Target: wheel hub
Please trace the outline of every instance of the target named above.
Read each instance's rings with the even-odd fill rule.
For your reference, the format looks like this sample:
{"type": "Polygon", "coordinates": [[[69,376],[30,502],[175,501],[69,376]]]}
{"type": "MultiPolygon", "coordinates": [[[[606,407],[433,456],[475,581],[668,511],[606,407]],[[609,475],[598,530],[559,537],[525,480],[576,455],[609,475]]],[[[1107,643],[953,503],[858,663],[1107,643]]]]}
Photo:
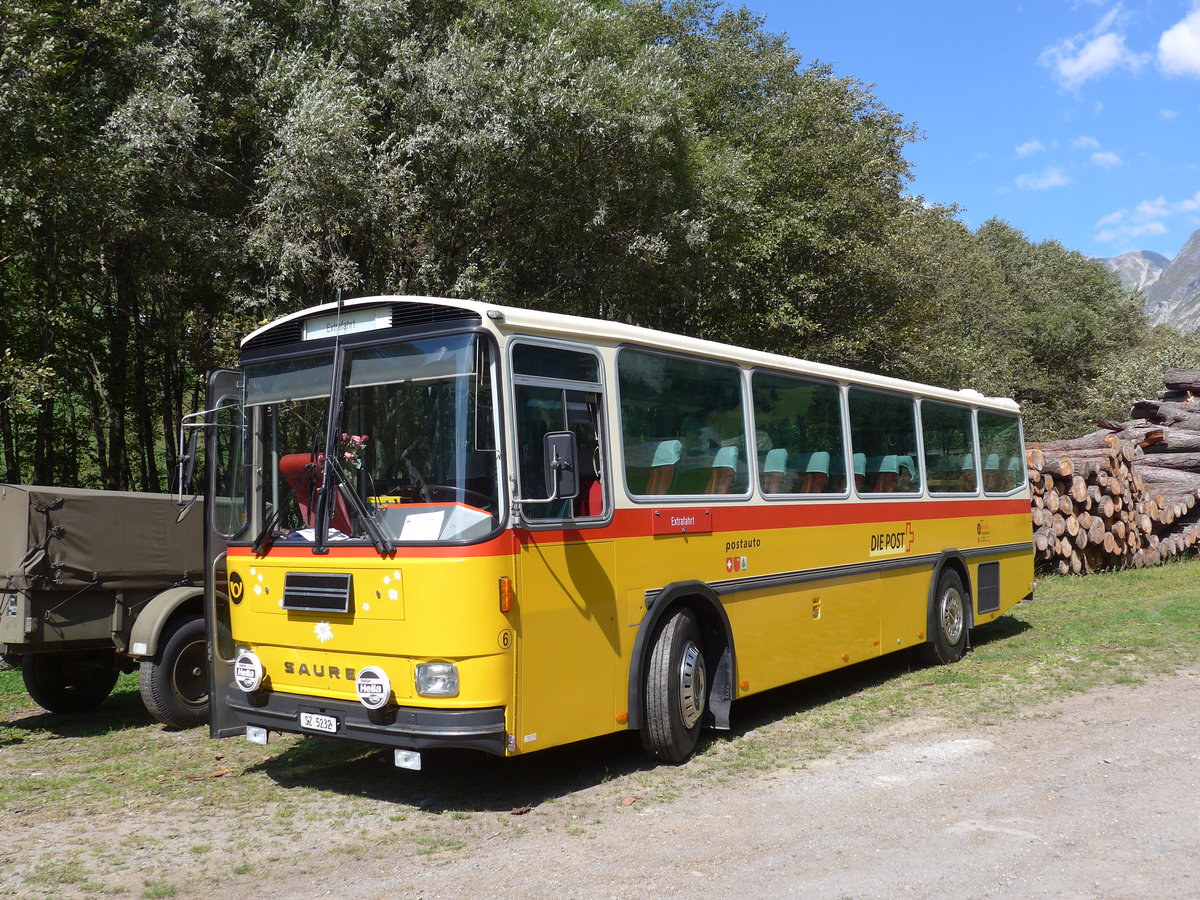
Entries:
{"type": "Polygon", "coordinates": [[[941,607],[941,625],[944,637],[950,645],[955,645],[961,637],[965,622],[965,617],[963,597],[957,589],[950,587],[943,593],[941,607]]]}
{"type": "Polygon", "coordinates": [[[706,700],[706,674],[703,655],[697,645],[690,641],[684,646],[680,666],[680,710],[682,721],[686,728],[692,728],[704,712],[706,700]]]}

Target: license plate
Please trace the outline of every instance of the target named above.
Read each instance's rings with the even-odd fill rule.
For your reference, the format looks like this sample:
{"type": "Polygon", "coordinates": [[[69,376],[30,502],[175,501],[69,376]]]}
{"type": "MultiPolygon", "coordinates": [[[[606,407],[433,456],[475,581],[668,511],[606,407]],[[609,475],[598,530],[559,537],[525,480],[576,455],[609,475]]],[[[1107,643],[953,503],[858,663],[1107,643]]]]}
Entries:
{"type": "Polygon", "coordinates": [[[327,715],[305,712],[300,712],[300,724],[301,728],[309,730],[327,733],[336,733],[338,730],[338,721],[336,717],[327,715]]]}

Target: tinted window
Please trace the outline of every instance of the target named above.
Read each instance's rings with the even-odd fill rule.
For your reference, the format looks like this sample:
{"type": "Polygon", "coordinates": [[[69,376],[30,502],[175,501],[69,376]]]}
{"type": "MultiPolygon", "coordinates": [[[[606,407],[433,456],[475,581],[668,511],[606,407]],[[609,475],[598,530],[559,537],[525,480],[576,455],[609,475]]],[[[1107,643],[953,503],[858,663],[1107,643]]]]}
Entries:
{"type": "Polygon", "coordinates": [[[852,463],[856,488],[861,493],[913,493],[919,491],[920,485],[916,462],[918,458],[916,437],[914,404],[911,398],[852,388],[849,392],[849,402],[852,445],[852,463]]]}
{"type": "Polygon", "coordinates": [[[778,374],[757,372],[752,379],[756,447],[759,461],[760,489],[767,494],[794,493],[837,493],[845,490],[844,453],[840,396],[836,386],[778,374]]]}
{"type": "Polygon", "coordinates": [[[983,466],[983,482],[986,493],[1007,493],[1022,487],[1026,480],[1023,448],[1020,436],[1019,419],[1015,416],[981,410],[977,413],[979,431],[980,453],[983,466]]]}
{"type": "Polygon", "coordinates": [[[589,383],[600,383],[599,360],[593,355],[561,348],[529,344],[520,344],[513,349],[513,370],[515,374],[589,383]]]}
{"type": "Polygon", "coordinates": [[[629,491],[636,495],[745,494],[748,490],[747,448],[740,370],[699,361],[624,349],[618,359],[626,479],[629,491]]]}
{"type": "Polygon", "coordinates": [[[971,410],[930,401],[923,401],[921,405],[922,426],[928,488],[932,494],[975,492],[977,488],[976,464],[974,456],[974,441],[971,410]]]}

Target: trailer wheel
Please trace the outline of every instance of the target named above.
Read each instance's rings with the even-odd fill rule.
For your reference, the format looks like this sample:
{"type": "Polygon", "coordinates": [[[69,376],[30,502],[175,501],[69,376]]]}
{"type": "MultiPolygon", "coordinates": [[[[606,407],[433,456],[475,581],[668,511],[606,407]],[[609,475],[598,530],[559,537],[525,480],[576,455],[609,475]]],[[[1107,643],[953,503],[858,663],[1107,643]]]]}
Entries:
{"type": "Polygon", "coordinates": [[[208,668],[204,619],[198,615],[188,615],[173,621],[160,637],[158,653],[151,659],[144,660],[140,666],[139,678],[141,695],[146,708],[158,721],[175,728],[190,728],[207,722],[209,705],[208,668]]]}
{"type": "Polygon", "coordinates": [[[86,712],[98,706],[111,692],[119,673],[114,649],[97,649],[93,650],[24,654],[21,664],[23,679],[28,694],[38,705],[53,713],[70,714],[86,712]]]}
{"type": "Polygon", "coordinates": [[[681,763],[690,756],[697,744],[707,699],[708,683],[700,629],[694,614],[690,609],[683,608],[671,615],[657,636],[650,656],[645,685],[645,723],[641,732],[643,747],[656,759],[672,763],[681,763]]]}

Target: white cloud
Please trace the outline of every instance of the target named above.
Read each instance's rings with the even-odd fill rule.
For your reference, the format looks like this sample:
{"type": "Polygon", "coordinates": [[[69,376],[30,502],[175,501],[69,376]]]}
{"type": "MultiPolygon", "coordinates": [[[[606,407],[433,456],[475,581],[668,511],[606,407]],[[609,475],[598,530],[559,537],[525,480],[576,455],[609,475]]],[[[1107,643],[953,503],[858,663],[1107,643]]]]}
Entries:
{"type": "Polygon", "coordinates": [[[1143,201],[1136,207],[1134,215],[1140,219],[1146,220],[1164,218],[1171,216],[1171,209],[1164,196],[1161,196],[1151,201],[1143,201]]]}
{"type": "Polygon", "coordinates": [[[1123,248],[1136,248],[1136,240],[1141,237],[1166,235],[1170,233],[1169,223],[1171,219],[1182,216],[1192,228],[1198,223],[1196,213],[1200,211],[1200,190],[1191,196],[1179,201],[1169,201],[1163,196],[1141,202],[1131,211],[1124,209],[1117,210],[1099,219],[1094,225],[1096,229],[1095,240],[1099,243],[1118,245],[1123,248]]]}
{"type": "Polygon", "coordinates": [[[1200,76],[1200,9],[1195,9],[1179,22],[1163,33],[1158,43],[1158,64],[1164,73],[1170,76],[1188,75],[1200,76]]]}
{"type": "Polygon", "coordinates": [[[1040,153],[1045,151],[1045,146],[1036,137],[1031,139],[1015,147],[1015,151],[1018,157],[1026,157],[1040,153]]]}
{"type": "Polygon", "coordinates": [[[1041,63],[1051,68],[1060,84],[1068,90],[1076,90],[1087,81],[1116,69],[1136,71],[1148,60],[1149,55],[1136,53],[1126,46],[1124,35],[1112,29],[1119,24],[1122,11],[1119,5],[1107,13],[1092,30],[1062,40],[1044,50],[1040,58],[1041,63]]]}
{"type": "Polygon", "coordinates": [[[1014,181],[1017,187],[1025,190],[1034,191],[1045,190],[1068,185],[1070,181],[1069,177],[1060,169],[1056,167],[1051,167],[1038,174],[1028,173],[1018,176],[1014,181]]]}
{"type": "Polygon", "coordinates": [[[1099,150],[1101,145],[1097,139],[1089,136],[1081,136],[1072,141],[1072,146],[1078,149],[1089,150],[1099,150]]]}
{"type": "Polygon", "coordinates": [[[1123,161],[1119,155],[1111,152],[1093,152],[1090,157],[1092,163],[1100,167],[1108,169],[1123,165],[1123,161]]]}
{"type": "Polygon", "coordinates": [[[1178,117],[1179,113],[1177,111],[1169,109],[1160,109],[1159,114],[1161,119],[1169,121],[1178,117]]]}

